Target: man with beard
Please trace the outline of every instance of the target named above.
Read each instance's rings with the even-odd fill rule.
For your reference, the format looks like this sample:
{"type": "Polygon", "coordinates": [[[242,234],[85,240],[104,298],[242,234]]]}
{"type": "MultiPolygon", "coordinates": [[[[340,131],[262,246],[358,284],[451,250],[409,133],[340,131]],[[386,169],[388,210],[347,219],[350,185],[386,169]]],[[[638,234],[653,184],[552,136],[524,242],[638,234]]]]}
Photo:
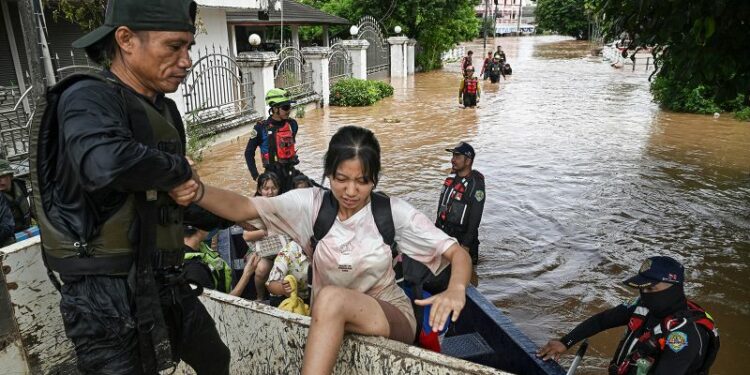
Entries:
{"type": "Polygon", "coordinates": [[[558,359],[562,353],[578,342],[609,328],[627,326],[626,331],[609,366],[609,374],[623,375],[628,374],[653,374],[657,375],[706,374],[714,361],[719,348],[718,332],[710,315],[700,306],[686,298],[684,291],[684,267],[674,259],[666,256],[657,256],[647,259],[642,265],[638,274],[624,281],[625,285],[640,289],[640,297],[592,316],[559,340],[551,340],[536,353],[545,360],[558,359]]]}
{"type": "Polygon", "coordinates": [[[456,238],[460,244],[469,252],[474,266],[478,263],[478,229],[482,216],[485,198],[485,191],[484,176],[478,171],[472,169],[475,152],[472,146],[465,142],[461,142],[453,148],[445,150],[453,155],[451,159],[452,174],[448,176],[444,182],[438,206],[436,226],[449,235],[456,238]]]}

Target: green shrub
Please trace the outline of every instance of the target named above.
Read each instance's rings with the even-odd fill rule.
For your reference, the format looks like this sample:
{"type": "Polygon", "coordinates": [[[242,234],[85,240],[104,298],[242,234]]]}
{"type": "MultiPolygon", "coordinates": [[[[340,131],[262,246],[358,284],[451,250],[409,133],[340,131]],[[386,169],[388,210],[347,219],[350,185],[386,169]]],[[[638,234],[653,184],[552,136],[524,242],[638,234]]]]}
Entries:
{"type": "Polygon", "coordinates": [[[739,110],[734,113],[735,118],[742,121],[750,121],[750,106],[746,107],[742,108],[744,109],[739,110]]]}
{"type": "Polygon", "coordinates": [[[389,97],[393,95],[394,91],[393,87],[389,84],[385,82],[381,81],[371,81],[378,89],[380,93],[380,97],[381,99],[387,97],[389,97]]]}
{"type": "Polygon", "coordinates": [[[385,97],[393,95],[393,88],[386,82],[365,80],[353,78],[338,80],[330,90],[330,104],[336,106],[368,106],[385,97]]]}

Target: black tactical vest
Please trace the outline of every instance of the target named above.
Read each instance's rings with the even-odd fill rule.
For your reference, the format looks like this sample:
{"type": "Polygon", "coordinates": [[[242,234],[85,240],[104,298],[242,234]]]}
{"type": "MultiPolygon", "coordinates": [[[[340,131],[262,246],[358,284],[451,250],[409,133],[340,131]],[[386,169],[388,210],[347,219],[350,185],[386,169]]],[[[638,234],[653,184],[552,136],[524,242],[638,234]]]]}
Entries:
{"type": "Polygon", "coordinates": [[[49,219],[46,213],[56,203],[45,191],[51,187],[57,166],[59,125],[57,117],[57,106],[63,91],[76,82],[87,79],[94,79],[105,82],[115,88],[125,101],[135,140],[151,147],[174,154],[184,155],[181,139],[167,108],[161,113],[141,97],[131,92],[115,80],[96,74],[76,74],[64,79],[54,86],[47,89],[46,95],[39,100],[30,128],[30,178],[32,185],[31,201],[40,229],[42,248],[49,268],[64,275],[123,275],[128,273],[133,263],[134,246],[131,239],[139,237],[130,232],[139,225],[157,224],[154,267],[163,268],[181,265],[183,261],[183,246],[182,209],[164,192],[150,191],[145,194],[130,194],[122,206],[102,224],[91,238],[79,238],[68,229],[56,226],[49,219]],[[136,212],[136,199],[145,200],[150,205],[156,205],[157,218],[140,218],[136,212]]]}

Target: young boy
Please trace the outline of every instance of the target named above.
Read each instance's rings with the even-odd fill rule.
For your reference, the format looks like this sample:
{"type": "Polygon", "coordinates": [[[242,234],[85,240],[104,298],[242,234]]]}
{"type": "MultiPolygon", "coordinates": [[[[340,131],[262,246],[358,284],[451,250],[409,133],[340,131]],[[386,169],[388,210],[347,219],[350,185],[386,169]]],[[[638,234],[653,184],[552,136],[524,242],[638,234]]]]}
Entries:
{"type": "Polygon", "coordinates": [[[461,82],[459,90],[459,104],[462,104],[465,108],[470,107],[475,107],[479,100],[481,91],[479,86],[478,79],[474,75],[474,68],[470,66],[466,68],[464,77],[461,82]]]}

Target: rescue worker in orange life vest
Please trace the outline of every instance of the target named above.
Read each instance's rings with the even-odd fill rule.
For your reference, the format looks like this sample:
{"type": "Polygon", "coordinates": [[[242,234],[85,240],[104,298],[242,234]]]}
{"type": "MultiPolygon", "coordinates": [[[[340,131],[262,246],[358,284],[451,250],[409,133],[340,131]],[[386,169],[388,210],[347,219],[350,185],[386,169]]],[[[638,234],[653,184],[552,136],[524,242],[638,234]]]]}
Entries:
{"type": "Polygon", "coordinates": [[[671,257],[657,256],[647,259],[642,265],[638,274],[624,281],[625,285],[640,289],[640,297],[592,316],[559,340],[551,340],[536,353],[545,360],[558,359],[562,353],[581,340],[613,327],[626,326],[626,331],[609,365],[609,373],[618,375],[633,374],[643,375],[648,374],[660,375],[707,374],[716,357],[719,347],[718,332],[711,316],[701,307],[686,298],[684,291],[684,267],[671,257]]]}
{"type": "Polygon", "coordinates": [[[460,245],[468,251],[471,257],[473,266],[478,263],[478,228],[482,217],[485,200],[485,189],[484,176],[478,171],[472,169],[474,159],[476,155],[472,146],[465,142],[461,142],[453,148],[445,150],[453,154],[451,159],[452,173],[445,179],[440,197],[435,225],[449,235],[457,239],[460,245]]]}
{"type": "Polygon", "coordinates": [[[280,194],[292,189],[292,179],[301,173],[294,166],[299,163],[296,151],[295,141],[298,128],[297,122],[290,117],[293,102],[285,90],[275,88],[268,91],[265,98],[266,104],[270,106],[268,119],[258,122],[251,131],[249,140],[245,150],[245,157],[248,168],[254,180],[258,179],[259,173],[256,166],[255,155],[256,149],[260,148],[262,165],[266,171],[274,172],[280,179],[280,194]]]}
{"type": "Polygon", "coordinates": [[[474,75],[474,70],[473,66],[469,66],[465,69],[465,73],[460,85],[458,96],[459,104],[462,104],[465,108],[470,107],[475,107],[479,100],[481,92],[478,80],[474,75]]]}

